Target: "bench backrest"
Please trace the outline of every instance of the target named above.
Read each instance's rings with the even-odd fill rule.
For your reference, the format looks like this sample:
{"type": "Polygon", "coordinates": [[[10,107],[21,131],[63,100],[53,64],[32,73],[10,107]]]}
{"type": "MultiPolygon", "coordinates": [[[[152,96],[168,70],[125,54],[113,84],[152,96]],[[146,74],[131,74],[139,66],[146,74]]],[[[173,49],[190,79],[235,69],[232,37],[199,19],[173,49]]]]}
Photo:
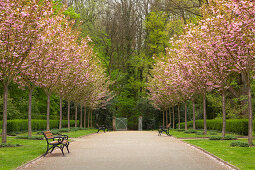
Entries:
{"type": "Polygon", "coordinates": [[[43,136],[47,139],[45,140],[52,139],[55,137],[53,135],[50,131],[46,131],[42,133],[45,135],[43,136]]]}
{"type": "Polygon", "coordinates": [[[170,123],[169,124],[168,123],[166,127],[167,129],[170,128],[171,123],[170,123]]]}

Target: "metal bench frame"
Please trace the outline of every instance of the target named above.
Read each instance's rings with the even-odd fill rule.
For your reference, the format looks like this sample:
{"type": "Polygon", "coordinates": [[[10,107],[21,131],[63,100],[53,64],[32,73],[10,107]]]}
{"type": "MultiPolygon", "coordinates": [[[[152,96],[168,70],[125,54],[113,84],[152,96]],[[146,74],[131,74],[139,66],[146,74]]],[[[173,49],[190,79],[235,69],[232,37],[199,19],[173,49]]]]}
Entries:
{"type": "Polygon", "coordinates": [[[64,157],[64,153],[63,151],[64,147],[66,147],[69,154],[70,152],[68,147],[69,145],[68,136],[66,135],[53,136],[53,135],[50,131],[47,131],[43,132],[43,134],[46,140],[47,144],[47,150],[44,155],[45,157],[49,152],[49,150],[51,154],[55,148],[59,148],[61,151],[64,157]],[[57,142],[52,142],[55,141],[57,142]]]}
{"type": "Polygon", "coordinates": [[[105,125],[98,125],[96,122],[97,129],[98,129],[97,133],[99,133],[100,130],[104,131],[105,134],[106,129],[107,129],[105,125]]]}
{"type": "Polygon", "coordinates": [[[158,130],[158,136],[162,136],[160,135],[164,132],[167,134],[165,135],[171,136],[169,132],[171,124],[169,123],[168,125],[164,127],[165,126],[160,126],[158,130]]]}

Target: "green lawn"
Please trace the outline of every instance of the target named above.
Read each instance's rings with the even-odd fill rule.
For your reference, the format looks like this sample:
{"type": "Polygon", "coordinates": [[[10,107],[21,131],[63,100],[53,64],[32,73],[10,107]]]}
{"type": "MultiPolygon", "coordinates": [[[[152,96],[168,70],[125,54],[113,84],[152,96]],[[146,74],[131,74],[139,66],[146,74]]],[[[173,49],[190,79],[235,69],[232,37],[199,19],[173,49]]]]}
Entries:
{"type": "MultiPolygon", "coordinates": [[[[203,135],[203,130],[197,130],[196,129],[197,133],[186,133],[171,129],[170,132],[171,135],[178,138],[195,138],[204,137],[217,136],[221,136],[221,133],[219,132],[213,131],[209,131],[208,130],[207,135],[203,135]]],[[[226,135],[238,136],[238,135],[227,133],[226,135]]]]}
{"type": "MultiPolygon", "coordinates": [[[[255,147],[230,147],[230,143],[233,141],[222,140],[218,141],[216,141],[205,139],[196,139],[194,140],[183,140],[186,142],[200,147],[220,158],[234,165],[243,170],[251,170],[255,169],[255,147]]],[[[247,139],[239,139],[239,141],[249,142],[247,140],[247,139]]]]}
{"type": "MultiPolygon", "coordinates": [[[[23,146],[15,147],[8,147],[0,148],[0,169],[12,169],[16,168],[29,161],[45,153],[46,149],[46,141],[44,140],[33,140],[17,139],[14,137],[8,137],[6,142],[13,144],[20,144],[23,146]]],[[[62,134],[65,134],[72,138],[74,138],[87,135],[93,133],[97,132],[97,130],[95,129],[88,129],[86,130],[81,130],[69,132],[65,132],[62,134]]],[[[27,135],[27,133],[22,133],[24,134],[19,134],[22,135],[27,135]]],[[[36,135],[35,131],[32,135],[36,135]]],[[[1,136],[0,139],[1,141],[1,136]]]]}

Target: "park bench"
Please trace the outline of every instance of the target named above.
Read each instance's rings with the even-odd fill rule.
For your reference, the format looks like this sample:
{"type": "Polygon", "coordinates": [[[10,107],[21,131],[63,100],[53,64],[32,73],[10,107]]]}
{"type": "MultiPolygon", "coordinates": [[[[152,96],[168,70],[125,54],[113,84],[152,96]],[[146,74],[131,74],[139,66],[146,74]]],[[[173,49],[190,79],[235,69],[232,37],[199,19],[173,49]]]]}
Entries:
{"type": "Polygon", "coordinates": [[[50,131],[46,131],[44,132],[43,133],[43,134],[46,140],[47,144],[47,150],[45,154],[43,155],[46,156],[49,152],[49,150],[51,154],[55,148],[59,148],[61,151],[64,157],[64,153],[63,150],[65,146],[69,154],[69,147],[68,149],[69,144],[68,137],[67,135],[63,135],[53,136],[53,135],[50,131]]]}
{"type": "Polygon", "coordinates": [[[104,134],[106,129],[107,129],[105,125],[98,125],[96,122],[97,130],[98,128],[97,134],[100,130],[104,131],[104,134]]]}
{"type": "Polygon", "coordinates": [[[170,122],[167,126],[160,126],[158,130],[159,133],[158,136],[162,136],[160,135],[164,132],[169,136],[171,136],[169,132],[170,128],[170,124],[171,126],[170,122]]]}

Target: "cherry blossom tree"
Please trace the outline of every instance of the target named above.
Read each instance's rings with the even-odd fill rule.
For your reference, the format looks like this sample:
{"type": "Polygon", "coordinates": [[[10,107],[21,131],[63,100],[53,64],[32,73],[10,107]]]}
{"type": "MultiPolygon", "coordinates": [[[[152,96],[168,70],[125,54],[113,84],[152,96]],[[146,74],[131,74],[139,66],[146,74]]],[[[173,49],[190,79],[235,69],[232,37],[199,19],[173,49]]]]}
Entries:
{"type": "Polygon", "coordinates": [[[35,1],[17,0],[12,1],[6,0],[1,0],[0,5],[0,70],[0,79],[3,84],[4,90],[3,101],[3,118],[2,139],[2,143],[6,143],[7,129],[7,109],[8,87],[9,83],[15,79],[18,79],[21,73],[30,67],[27,61],[28,60],[30,51],[34,49],[34,45],[37,40],[40,39],[42,31],[44,31],[45,22],[45,18],[52,14],[52,3],[47,0],[33,0],[35,1]]]}

